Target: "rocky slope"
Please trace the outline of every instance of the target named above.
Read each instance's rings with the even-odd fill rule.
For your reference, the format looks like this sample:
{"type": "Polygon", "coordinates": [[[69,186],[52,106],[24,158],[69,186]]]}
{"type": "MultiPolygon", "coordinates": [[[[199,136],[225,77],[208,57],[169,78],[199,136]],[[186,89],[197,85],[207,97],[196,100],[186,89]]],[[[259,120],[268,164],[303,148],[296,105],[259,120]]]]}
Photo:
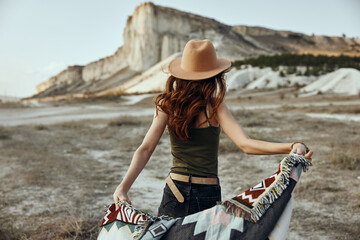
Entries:
{"type": "MultiPolygon", "coordinates": [[[[300,90],[298,96],[306,96],[324,93],[332,93],[346,95],[358,95],[360,92],[360,70],[349,68],[342,68],[330,73],[317,77],[292,74],[287,74],[281,76],[280,71],[286,72],[286,68],[281,66],[276,72],[269,67],[261,68],[252,66],[238,70],[234,68],[226,74],[227,90],[230,91],[242,89],[247,90],[256,90],[265,89],[270,90],[293,87],[300,90]]],[[[164,67],[174,58],[181,54],[175,54],[167,59],[155,65],[141,74],[137,75],[118,87],[100,92],[95,95],[100,96],[106,96],[114,94],[132,94],[158,92],[163,90],[167,79],[169,75],[164,67]]],[[[299,72],[305,72],[306,67],[298,67],[299,72]]]]}
{"type": "MultiPolygon", "coordinates": [[[[124,44],[112,55],[90,63],[84,66],[70,66],[55,76],[37,86],[37,94],[33,96],[37,98],[64,95],[85,97],[108,94],[141,92],[144,87],[135,87],[136,83],[144,82],[144,75],[145,71],[153,68],[156,64],[163,66],[175,54],[181,52],[186,42],[191,39],[210,39],[214,44],[219,55],[233,60],[265,54],[266,55],[287,52],[323,54],[337,54],[342,53],[352,55],[360,55],[360,39],[351,39],[343,37],[312,36],[288,31],[278,31],[260,27],[238,26],[231,26],[223,24],[213,19],[156,5],[146,2],[137,7],[132,15],[128,18],[125,30],[123,34],[124,44]],[[129,88],[131,84],[133,91],[129,88]]],[[[162,78],[167,77],[162,74],[162,78]]]]}
{"type": "Polygon", "coordinates": [[[300,90],[302,92],[310,94],[333,93],[338,94],[356,95],[360,95],[360,71],[356,69],[348,68],[343,68],[327,74],[320,77],[315,81],[300,90]]]}
{"type": "MultiPolygon", "coordinates": [[[[285,72],[285,68],[281,67],[276,72],[269,67],[264,68],[254,67],[250,67],[239,70],[233,69],[228,73],[227,78],[227,89],[231,91],[231,90],[242,89],[252,90],[261,89],[274,89],[290,87],[294,87],[298,88],[302,86],[305,86],[315,81],[317,77],[311,76],[298,76],[295,74],[285,74],[282,78],[280,71],[285,72]]],[[[300,71],[304,72],[306,70],[302,67],[298,67],[300,71]]]]}

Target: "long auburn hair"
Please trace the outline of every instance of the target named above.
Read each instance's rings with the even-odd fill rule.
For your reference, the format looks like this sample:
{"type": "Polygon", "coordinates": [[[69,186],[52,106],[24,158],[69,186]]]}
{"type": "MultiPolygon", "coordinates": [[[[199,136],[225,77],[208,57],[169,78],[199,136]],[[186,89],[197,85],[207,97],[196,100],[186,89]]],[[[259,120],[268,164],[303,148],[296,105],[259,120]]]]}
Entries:
{"type": "Polygon", "coordinates": [[[169,77],[167,81],[165,91],[157,96],[155,99],[155,103],[157,110],[159,108],[168,115],[168,128],[180,139],[184,141],[190,139],[189,133],[191,128],[195,127],[197,116],[207,108],[205,107],[209,104],[213,110],[209,118],[212,118],[216,113],[218,108],[222,102],[226,91],[226,86],[224,78],[224,72],[222,72],[217,75],[208,79],[196,81],[183,80],[172,76],[169,77]]]}

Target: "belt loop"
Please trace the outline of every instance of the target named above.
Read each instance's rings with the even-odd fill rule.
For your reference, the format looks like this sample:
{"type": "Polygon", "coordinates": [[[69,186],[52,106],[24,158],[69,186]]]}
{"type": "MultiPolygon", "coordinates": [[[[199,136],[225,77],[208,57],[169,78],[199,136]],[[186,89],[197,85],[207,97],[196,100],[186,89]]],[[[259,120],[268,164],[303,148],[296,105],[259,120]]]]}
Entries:
{"type": "Polygon", "coordinates": [[[192,176],[193,175],[189,174],[189,185],[191,185],[192,181],[192,176]]]}

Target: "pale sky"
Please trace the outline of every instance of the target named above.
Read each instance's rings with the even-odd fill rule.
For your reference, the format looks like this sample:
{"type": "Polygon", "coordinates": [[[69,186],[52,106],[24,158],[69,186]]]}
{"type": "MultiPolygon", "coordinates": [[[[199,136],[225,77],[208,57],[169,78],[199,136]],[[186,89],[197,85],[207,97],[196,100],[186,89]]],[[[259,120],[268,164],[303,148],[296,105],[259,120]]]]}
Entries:
{"type": "MultiPolygon", "coordinates": [[[[29,96],[35,93],[35,86],[55,75],[70,65],[83,65],[114,53],[123,43],[122,33],[125,27],[127,17],[132,14],[136,6],[145,1],[135,0],[5,0],[0,0],[0,95],[7,95],[21,97],[29,96]]],[[[360,37],[360,0],[305,0],[301,1],[279,0],[190,0],[154,0],[155,4],[170,7],[215,19],[220,22],[231,25],[263,26],[277,30],[288,30],[310,34],[340,36],[344,33],[349,37],[360,37]]]]}

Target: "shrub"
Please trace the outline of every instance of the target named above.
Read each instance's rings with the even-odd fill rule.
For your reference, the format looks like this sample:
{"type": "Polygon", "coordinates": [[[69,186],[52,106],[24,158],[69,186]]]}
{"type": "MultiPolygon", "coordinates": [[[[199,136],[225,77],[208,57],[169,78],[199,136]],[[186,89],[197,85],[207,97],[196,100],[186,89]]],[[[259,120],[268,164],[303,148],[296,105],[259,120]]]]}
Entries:
{"type": "MultiPolygon", "coordinates": [[[[272,68],[273,70],[278,68],[278,66],[289,66],[288,71],[295,73],[296,71],[293,70],[293,66],[305,66],[318,67],[326,72],[331,72],[339,68],[343,68],[345,67],[350,68],[354,68],[360,70],[360,57],[353,57],[341,55],[342,56],[332,56],[320,55],[316,56],[309,54],[304,54],[302,55],[285,53],[271,56],[261,56],[254,58],[250,58],[242,60],[238,60],[233,62],[233,66],[237,68],[243,65],[261,66],[261,68],[267,66],[272,68]]],[[[308,43],[312,44],[312,42],[308,42],[308,43]]]]}
{"type": "Polygon", "coordinates": [[[310,75],[317,76],[319,76],[321,73],[321,68],[317,67],[312,67],[310,71],[310,75]]]}
{"type": "Polygon", "coordinates": [[[34,128],[37,130],[48,130],[48,129],[45,125],[41,124],[37,125],[36,124],[34,128]]]}
{"type": "Polygon", "coordinates": [[[0,126],[0,140],[4,140],[9,138],[8,132],[4,129],[6,128],[0,126]]]}
{"type": "Polygon", "coordinates": [[[279,69],[279,67],[277,66],[271,66],[272,70],[274,71],[278,71],[279,69]]]}
{"type": "Polygon", "coordinates": [[[285,99],[285,94],[286,93],[282,92],[280,94],[279,92],[279,97],[281,100],[285,99]]]}
{"type": "Polygon", "coordinates": [[[147,118],[142,118],[140,121],[138,118],[129,116],[125,116],[110,120],[107,124],[110,127],[120,127],[124,125],[135,126],[139,126],[143,123],[142,122],[147,120],[147,118]]]}
{"type": "Polygon", "coordinates": [[[354,170],[359,170],[360,168],[360,158],[348,154],[342,153],[333,153],[331,157],[331,163],[338,166],[343,169],[354,170]]]}
{"type": "Polygon", "coordinates": [[[297,89],[299,89],[305,86],[304,84],[300,84],[299,82],[295,82],[294,87],[297,89]]]}
{"type": "Polygon", "coordinates": [[[288,66],[287,69],[286,73],[289,74],[294,74],[296,71],[296,67],[294,66],[288,66]]]}

